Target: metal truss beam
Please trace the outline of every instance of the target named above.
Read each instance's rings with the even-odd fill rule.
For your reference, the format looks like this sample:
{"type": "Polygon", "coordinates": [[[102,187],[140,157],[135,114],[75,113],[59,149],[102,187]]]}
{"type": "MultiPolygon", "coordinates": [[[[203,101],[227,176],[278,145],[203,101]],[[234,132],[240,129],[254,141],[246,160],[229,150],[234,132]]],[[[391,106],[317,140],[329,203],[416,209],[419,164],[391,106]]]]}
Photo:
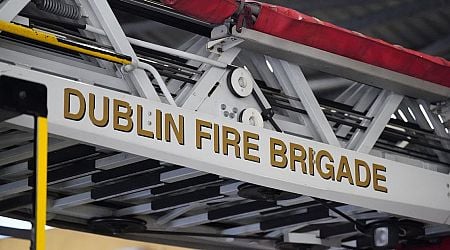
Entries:
{"type": "MultiPolygon", "coordinates": [[[[219,82],[228,70],[222,68],[212,67],[205,73],[204,73],[197,83],[189,90],[184,90],[177,99],[177,103],[182,103],[181,107],[193,110],[197,110],[205,99],[206,99],[208,94],[217,82],[219,82]],[[184,95],[185,100],[182,100],[184,95]]],[[[236,48],[231,48],[221,54],[217,61],[222,62],[227,64],[231,64],[238,55],[240,53],[240,49],[236,48]]]]}
{"type": "Polygon", "coordinates": [[[232,35],[245,40],[239,47],[277,58],[309,67],[338,76],[384,89],[395,91],[396,93],[429,100],[442,100],[450,97],[450,89],[444,86],[425,81],[409,76],[371,65],[307,46],[272,36],[256,31],[244,28],[240,33],[233,28],[232,35]]]}
{"type": "MultiPolygon", "coordinates": [[[[0,155],[0,165],[5,165],[13,163],[18,162],[31,158],[33,155],[33,144],[25,144],[27,145],[20,146],[7,151],[1,152],[0,155]]],[[[48,150],[49,152],[54,151],[71,146],[78,143],[70,140],[62,140],[53,138],[49,138],[49,145],[48,150]]],[[[27,121],[31,122],[31,118],[27,121]]]]}
{"type": "MultiPolygon", "coordinates": [[[[45,84],[49,92],[49,114],[50,132],[57,135],[66,136],[76,140],[142,156],[178,165],[184,165],[197,170],[243,181],[287,191],[383,211],[440,223],[450,223],[449,199],[447,187],[448,175],[395,162],[365,154],[269,130],[223,120],[217,117],[140,98],[76,82],[16,66],[0,63],[0,70],[3,74],[45,84]],[[176,117],[183,114],[185,131],[196,131],[195,121],[199,119],[233,127],[239,132],[248,131],[259,135],[259,152],[261,156],[259,163],[247,161],[231,155],[216,154],[212,148],[212,141],[201,151],[196,146],[196,133],[186,133],[183,146],[177,140],[161,141],[138,135],[135,130],[130,133],[114,130],[112,123],[102,128],[94,126],[88,117],[77,121],[64,118],[64,91],[68,88],[76,89],[86,96],[91,93],[97,96],[106,96],[112,99],[125,101],[133,108],[140,104],[145,111],[159,110],[164,114],[170,114],[176,117]],[[321,179],[319,175],[313,176],[279,168],[273,167],[270,161],[270,138],[276,138],[287,143],[293,143],[310,147],[315,153],[324,150],[332,154],[337,162],[344,155],[351,163],[360,158],[370,165],[377,164],[385,167],[386,182],[380,182],[388,187],[387,192],[376,191],[373,187],[363,188],[352,185],[346,181],[340,182],[321,179]],[[405,189],[415,189],[418,183],[423,183],[420,191],[405,193],[405,189]]],[[[32,122],[21,117],[8,121],[14,124],[31,127],[32,122]]]]}
{"type": "MultiPolygon", "coordinates": [[[[245,50],[245,55],[250,58],[250,62],[246,64],[251,68],[253,68],[257,71],[252,71],[259,74],[268,87],[276,89],[283,89],[279,81],[289,81],[286,77],[286,75],[278,75],[278,77],[283,77],[283,78],[279,80],[275,75],[268,67],[268,63],[271,59],[262,55],[256,54],[245,50]]],[[[286,110],[286,114],[296,123],[294,124],[299,124],[310,130],[309,133],[311,138],[319,138],[310,121],[306,115],[300,114],[292,111],[286,110]]],[[[304,108],[299,101],[293,100],[289,100],[289,102],[293,107],[298,108],[304,108]]],[[[301,130],[291,130],[291,132],[299,134],[301,130]]],[[[286,128],[285,126],[281,127],[284,132],[286,128]]],[[[289,94],[296,95],[291,92],[287,92],[286,94],[291,93],[289,94]]],[[[284,90],[285,92],[290,90],[291,89],[284,90]]],[[[241,59],[244,60],[245,57],[241,59]]]]}
{"type": "MultiPolygon", "coordinates": [[[[365,90],[358,100],[354,103],[353,108],[354,111],[359,111],[357,112],[365,113],[369,108],[372,104],[378,95],[380,91],[380,90],[377,89],[369,86],[366,86],[365,90]]],[[[349,126],[345,125],[341,125],[338,129],[336,133],[337,136],[346,137],[350,132],[352,128],[349,126]]]]}
{"type": "Polygon", "coordinates": [[[208,187],[202,189],[189,192],[164,198],[157,199],[149,203],[146,203],[126,208],[115,211],[115,216],[137,215],[148,214],[158,212],[165,211],[176,208],[183,207],[192,203],[200,203],[210,201],[218,198],[222,198],[223,196],[220,192],[220,187],[208,187]]]}
{"type": "Polygon", "coordinates": [[[28,141],[32,140],[34,138],[33,134],[24,132],[14,132],[6,135],[2,136],[1,135],[0,148],[0,149],[4,149],[18,144],[22,142],[22,143],[28,141]]]}
{"type": "Polygon", "coordinates": [[[191,205],[186,205],[186,206],[175,209],[167,213],[166,215],[159,217],[157,221],[156,220],[156,224],[160,225],[164,225],[176,218],[192,210],[201,205],[195,204],[189,204],[191,205]]]}
{"type": "Polygon", "coordinates": [[[67,59],[60,56],[52,56],[47,53],[41,53],[37,51],[33,51],[30,47],[23,51],[16,51],[15,49],[22,49],[4,41],[0,50],[0,54],[2,54],[2,59],[10,61],[20,65],[25,65],[39,71],[46,72],[70,79],[74,79],[86,83],[105,87],[123,92],[130,93],[132,92],[124,79],[112,76],[104,69],[96,67],[74,60],[67,59]]]}
{"type": "MultiPolygon", "coordinates": [[[[417,124],[422,128],[428,130],[433,130],[428,123],[424,115],[419,106],[419,103],[410,99],[406,99],[405,102],[407,106],[411,109],[414,114],[415,115],[417,124]]],[[[448,155],[438,150],[434,149],[433,152],[438,156],[439,160],[443,162],[450,163],[450,159],[448,155]]],[[[427,112],[427,109],[429,109],[427,105],[425,105],[424,108],[427,113],[427,114],[432,113],[428,110],[427,112]]],[[[430,120],[431,122],[431,118],[435,115],[429,115],[430,120]]],[[[445,135],[443,136],[447,136],[449,135],[445,135]]]]}
{"type": "MultiPolygon", "coordinates": [[[[430,110],[430,104],[423,100],[417,100],[418,104],[422,106],[430,120],[430,121],[434,128],[434,133],[439,136],[445,138],[449,138],[450,140],[450,135],[445,131],[445,127],[444,126],[440,121],[438,117],[430,110]]],[[[450,149],[450,143],[449,141],[441,140],[441,143],[444,148],[449,149],[450,149]]]]}
{"type": "Polygon", "coordinates": [[[122,166],[138,162],[143,161],[147,158],[144,157],[135,155],[127,153],[120,153],[115,155],[97,160],[96,163],[96,168],[102,170],[109,170],[122,166]]]}
{"type": "MultiPolygon", "coordinates": [[[[266,84],[268,87],[276,89],[282,89],[287,95],[295,96],[295,92],[290,89],[283,89],[279,81],[289,82],[285,74],[279,74],[279,72],[273,72],[268,68],[268,64],[273,59],[268,57],[247,51],[243,51],[243,55],[239,59],[250,69],[254,70],[251,72],[256,72],[266,84]],[[276,73],[277,77],[273,74],[276,73]]],[[[282,131],[296,135],[300,135],[306,138],[314,138],[319,140],[319,136],[316,131],[311,121],[307,115],[297,113],[289,110],[284,110],[290,119],[286,119],[286,118],[276,114],[273,118],[282,131]]],[[[290,105],[295,108],[303,108],[302,103],[296,100],[289,99],[290,105]]],[[[277,63],[276,61],[271,63],[277,63]]]]}
{"type": "MultiPolygon", "coordinates": [[[[89,160],[83,160],[74,164],[69,165],[59,169],[49,171],[48,176],[48,181],[49,189],[58,190],[62,188],[67,189],[85,187],[100,183],[104,179],[108,178],[111,180],[115,180],[114,173],[108,172],[109,176],[104,172],[100,172],[100,170],[113,170],[111,169],[127,165],[131,168],[133,172],[137,172],[142,169],[150,169],[154,167],[156,161],[148,160],[140,156],[130,156],[130,154],[125,153],[121,153],[116,155],[99,159],[95,161],[89,160]],[[142,167],[137,164],[137,162],[141,162],[142,167]]],[[[26,179],[20,180],[8,183],[0,186],[0,196],[3,197],[13,194],[27,191],[32,189],[32,182],[28,178],[26,179]]],[[[28,162],[16,164],[7,168],[3,169],[4,177],[2,174],[2,178],[12,175],[13,176],[19,173],[29,171],[28,162]]],[[[120,174],[120,178],[124,178],[128,176],[123,170],[116,174],[120,174]]],[[[67,198],[64,200],[72,200],[71,198],[67,198]]]]}
{"type": "Polygon", "coordinates": [[[284,238],[284,242],[303,244],[322,245],[322,246],[335,247],[341,247],[341,241],[338,239],[331,240],[329,239],[323,239],[319,238],[319,233],[317,230],[316,232],[300,233],[287,233],[284,238]]]}
{"type": "Polygon", "coordinates": [[[389,121],[391,116],[398,108],[404,97],[389,91],[382,91],[377,99],[369,111],[366,116],[373,117],[373,121],[363,121],[362,124],[367,124],[369,128],[365,131],[358,130],[351,138],[348,143],[347,148],[363,153],[369,153],[377,141],[389,121]]]}
{"type": "Polygon", "coordinates": [[[323,142],[336,146],[341,146],[329,123],[321,109],[319,104],[312,91],[303,73],[298,65],[295,65],[288,62],[271,58],[270,61],[274,70],[275,75],[278,79],[280,84],[287,94],[292,96],[293,94],[300,99],[303,106],[307,112],[312,123],[323,142]],[[280,80],[282,74],[284,74],[288,82],[280,80]]]}
{"type": "Polygon", "coordinates": [[[92,189],[91,191],[70,196],[69,196],[55,200],[52,209],[64,209],[69,207],[73,207],[89,203],[96,201],[100,201],[108,199],[129,193],[136,192],[141,190],[148,189],[161,185],[159,181],[159,176],[153,173],[145,174],[133,179],[130,179],[111,184],[101,187],[92,189]]]}
{"type": "Polygon", "coordinates": [[[12,21],[19,13],[30,1],[31,0],[5,0],[0,3],[0,19],[6,21],[12,21]]]}
{"type": "Polygon", "coordinates": [[[247,217],[251,217],[257,215],[262,212],[271,210],[279,208],[275,203],[258,201],[253,202],[245,203],[229,207],[216,209],[217,210],[208,211],[207,213],[199,214],[175,220],[169,223],[169,227],[179,228],[195,226],[212,222],[223,220],[230,218],[237,219],[241,219],[247,217]]]}
{"type": "Polygon", "coordinates": [[[103,207],[93,205],[89,204],[85,204],[85,205],[73,208],[61,209],[50,207],[48,211],[54,214],[61,215],[88,220],[94,218],[104,217],[108,217],[113,215],[113,211],[111,209],[103,207]]]}
{"type": "MultiPolygon", "coordinates": [[[[135,64],[139,62],[139,61],[124,32],[109,5],[107,0],[99,0],[97,1],[86,1],[85,3],[91,7],[93,12],[100,23],[102,28],[106,33],[109,40],[114,48],[118,53],[122,53],[132,57],[135,64]]],[[[140,96],[143,97],[154,100],[159,100],[159,97],[152,85],[152,84],[145,71],[141,69],[136,69],[128,74],[140,96]]]]}
{"type": "MultiPolygon", "coordinates": [[[[161,182],[168,184],[173,183],[180,182],[186,180],[191,179],[202,176],[207,174],[207,173],[193,169],[187,168],[182,168],[175,170],[161,173],[161,182]]],[[[136,192],[133,193],[118,197],[117,199],[121,201],[125,201],[134,200],[144,199],[155,196],[154,192],[151,190],[146,190],[142,191],[136,192]]]]}
{"type": "Polygon", "coordinates": [[[19,176],[23,176],[31,173],[31,170],[29,166],[29,162],[27,161],[28,162],[23,162],[19,163],[9,166],[0,168],[0,173],[1,179],[12,179],[19,176]]]}
{"type": "MultiPolygon", "coordinates": [[[[143,195],[151,196],[153,193],[151,189],[162,185],[162,182],[171,183],[188,179],[205,174],[205,173],[185,168],[175,170],[161,173],[150,173],[138,176],[132,179],[128,179],[117,182],[117,178],[114,178],[110,172],[103,172],[86,177],[80,178],[59,184],[59,187],[64,186],[64,188],[85,187],[100,183],[104,179],[110,182],[116,181],[116,183],[103,185],[99,187],[95,187],[91,191],[58,199],[54,201],[53,209],[64,209],[81,205],[96,201],[114,198],[118,198],[118,201],[124,201],[143,197],[143,195]],[[158,182],[152,179],[158,177],[158,182]],[[99,174],[108,175],[103,177],[99,174]]],[[[96,169],[101,169],[105,170],[104,166],[113,166],[117,168],[120,166],[128,165],[127,168],[136,172],[139,166],[131,166],[129,162],[124,162],[121,158],[113,157],[104,158],[96,161],[96,169]]],[[[124,212],[130,210],[134,211],[138,208],[148,206],[145,204],[123,209],[124,212]]],[[[150,164],[147,160],[142,162],[143,168],[150,164]]],[[[127,177],[121,172],[116,173],[122,177],[127,177]]],[[[155,189],[155,193],[159,192],[155,189]]]]}
{"type": "Polygon", "coordinates": [[[268,67],[266,60],[270,60],[263,55],[257,54],[250,51],[246,51],[243,54],[244,58],[245,56],[250,57],[250,61],[255,71],[251,71],[253,72],[257,72],[261,77],[261,81],[262,79],[269,87],[276,88],[281,88],[279,81],[275,76],[274,72],[271,72],[271,71],[268,67]]]}
{"type": "MultiPolygon", "coordinates": [[[[206,49],[206,45],[209,39],[196,35],[184,43],[178,48],[179,50],[205,57],[208,57],[209,53],[210,52],[206,49]]],[[[179,93],[188,92],[185,90],[193,88],[189,85],[182,87],[183,82],[175,79],[171,79],[167,84],[169,90],[173,93],[179,93]]],[[[202,62],[191,60],[185,64],[198,68],[202,67],[202,62]]],[[[195,75],[192,80],[198,80],[200,76],[199,75],[195,75]]]]}
{"type": "Polygon", "coordinates": [[[249,234],[279,230],[296,226],[313,224],[314,223],[325,220],[328,220],[330,217],[328,209],[321,207],[315,207],[306,209],[300,213],[293,215],[288,216],[281,218],[271,219],[248,225],[240,226],[227,229],[222,231],[223,234],[240,235],[245,235],[249,234]]]}

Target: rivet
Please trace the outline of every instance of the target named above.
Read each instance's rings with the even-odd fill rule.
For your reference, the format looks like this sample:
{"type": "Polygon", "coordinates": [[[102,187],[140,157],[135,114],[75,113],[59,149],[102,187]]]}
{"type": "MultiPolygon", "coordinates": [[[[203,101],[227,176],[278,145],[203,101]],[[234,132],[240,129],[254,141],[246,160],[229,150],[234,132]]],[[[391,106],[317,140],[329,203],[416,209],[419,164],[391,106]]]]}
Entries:
{"type": "Polygon", "coordinates": [[[27,93],[24,91],[20,91],[19,94],[19,98],[22,99],[22,100],[27,98],[27,93]]]}

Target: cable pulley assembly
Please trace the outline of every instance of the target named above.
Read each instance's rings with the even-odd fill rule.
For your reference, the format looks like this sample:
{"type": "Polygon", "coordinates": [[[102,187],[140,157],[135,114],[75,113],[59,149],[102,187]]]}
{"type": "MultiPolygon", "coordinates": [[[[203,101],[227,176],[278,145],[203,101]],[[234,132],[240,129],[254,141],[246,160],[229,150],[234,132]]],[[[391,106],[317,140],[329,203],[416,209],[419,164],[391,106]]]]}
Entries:
{"type": "Polygon", "coordinates": [[[254,82],[251,75],[248,71],[243,68],[235,68],[228,76],[228,82],[230,89],[234,95],[235,95],[242,98],[249,96],[252,92],[253,90],[253,86],[254,82]]]}

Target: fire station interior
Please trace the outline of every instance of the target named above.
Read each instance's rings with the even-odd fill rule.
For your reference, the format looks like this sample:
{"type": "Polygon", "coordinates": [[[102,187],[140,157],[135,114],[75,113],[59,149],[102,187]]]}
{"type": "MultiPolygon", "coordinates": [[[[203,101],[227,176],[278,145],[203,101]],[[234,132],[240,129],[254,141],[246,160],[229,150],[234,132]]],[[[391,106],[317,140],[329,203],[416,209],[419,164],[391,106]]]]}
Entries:
{"type": "MultiPolygon", "coordinates": [[[[80,141],[71,134],[51,133],[52,107],[49,106],[47,197],[47,226],[146,242],[197,249],[449,249],[450,229],[448,218],[440,223],[414,216],[371,208],[370,204],[360,206],[345,202],[286,191],[214,172],[200,171],[193,165],[183,165],[118,150],[100,140],[80,141]]],[[[250,101],[241,101],[230,89],[233,69],[223,69],[229,77],[220,78],[216,87],[194,111],[238,123],[247,102],[270,105],[272,114],[264,118],[265,128],[308,140],[323,142],[328,137],[311,131],[318,119],[324,119],[342,148],[354,141],[356,137],[379,126],[379,134],[366,154],[445,176],[450,184],[450,97],[420,98],[427,91],[405,85],[392,93],[379,85],[359,82],[342,75],[338,76],[312,64],[299,64],[294,55],[277,59],[276,52],[258,48],[259,42],[236,44],[227,40],[234,47],[217,56],[214,52],[212,33],[219,26],[185,14],[154,0],[98,0],[113,10],[101,12],[108,24],[108,18],[116,18],[126,36],[231,65],[250,72],[261,95],[253,94],[250,101]],[[311,104],[292,90],[289,74],[284,66],[286,61],[291,65],[299,65],[314,98],[311,104]],[[323,114],[322,118],[313,117],[314,106],[323,114]],[[384,114],[386,123],[379,121],[384,114]]],[[[276,0],[264,2],[290,8],[344,28],[400,46],[440,58],[450,64],[450,0],[306,0],[298,1],[276,0]]],[[[83,82],[95,77],[106,82],[95,86],[128,95],[129,91],[117,88],[121,83],[115,80],[121,70],[88,55],[2,30],[0,34],[0,89],[4,80],[2,71],[10,66],[38,72],[52,77],[83,82]]],[[[0,111],[0,216],[29,221],[34,219],[35,185],[35,128],[21,124],[28,118],[10,119],[18,115],[3,107],[0,111]]],[[[86,29],[87,14],[98,17],[99,11],[83,0],[0,0],[0,19],[5,20],[3,8],[18,12],[6,21],[53,34],[82,47],[114,52],[116,44],[86,29]]],[[[203,63],[135,43],[131,46],[138,58],[158,71],[176,102],[186,88],[193,88],[205,77],[210,77],[215,71],[203,63]]],[[[16,238],[31,239],[32,231],[17,230],[1,225],[0,234],[16,238]]],[[[148,73],[151,85],[159,97],[167,96],[154,75],[148,73]]],[[[403,188],[406,195],[418,193],[430,183],[418,183],[403,188]]],[[[235,18],[224,21],[227,28],[237,22],[235,18]]],[[[450,193],[449,184],[436,192],[450,193]]],[[[450,217],[450,199],[445,210],[450,217]]],[[[407,170],[398,178],[408,178],[407,170]]],[[[345,71],[346,65],[341,66],[338,71],[345,71]]],[[[48,94],[49,104],[54,96],[48,94]]],[[[409,210],[407,203],[402,209],[409,210]]]]}

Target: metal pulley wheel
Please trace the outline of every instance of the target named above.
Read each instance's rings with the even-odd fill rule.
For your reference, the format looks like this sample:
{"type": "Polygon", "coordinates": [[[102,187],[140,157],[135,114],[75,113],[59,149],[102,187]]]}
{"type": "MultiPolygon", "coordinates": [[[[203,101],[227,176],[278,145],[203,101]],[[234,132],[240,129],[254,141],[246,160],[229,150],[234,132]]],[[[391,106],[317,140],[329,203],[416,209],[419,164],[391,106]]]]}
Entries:
{"type": "Polygon", "coordinates": [[[248,96],[252,93],[253,89],[253,86],[254,82],[250,72],[243,68],[235,68],[228,76],[228,83],[232,93],[239,97],[243,98],[248,96]]]}
{"type": "Polygon", "coordinates": [[[247,108],[241,112],[239,119],[242,123],[262,128],[264,125],[264,121],[262,116],[259,111],[253,108],[247,108]]]}

